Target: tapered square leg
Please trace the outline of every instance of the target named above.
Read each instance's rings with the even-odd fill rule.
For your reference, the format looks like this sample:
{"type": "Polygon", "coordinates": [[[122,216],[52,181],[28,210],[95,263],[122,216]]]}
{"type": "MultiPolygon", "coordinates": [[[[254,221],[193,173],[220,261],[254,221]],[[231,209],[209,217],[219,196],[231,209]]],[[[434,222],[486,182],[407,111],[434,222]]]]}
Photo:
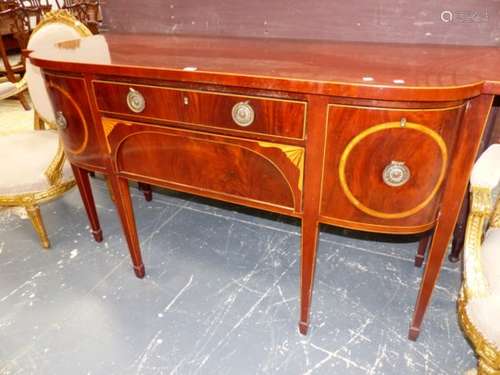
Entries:
{"type": "Polygon", "coordinates": [[[315,220],[311,220],[303,219],[302,224],[301,247],[301,284],[300,288],[301,292],[301,310],[300,315],[299,330],[301,334],[306,335],[308,331],[309,325],[310,306],[311,304],[316,260],[316,256],[318,237],[319,223],[315,220]]]}
{"type": "Polygon", "coordinates": [[[90,223],[92,235],[97,242],[101,242],[103,239],[103,234],[100,225],[91,188],[90,182],[89,180],[88,171],[75,166],[71,165],[76,182],[90,223]]]}
{"type": "Polygon", "coordinates": [[[490,95],[482,95],[471,100],[464,115],[462,122],[467,125],[460,134],[454,146],[460,151],[456,156],[448,171],[449,176],[444,191],[437,223],[434,232],[414,312],[409,332],[410,340],[417,340],[421,325],[439,275],[449,242],[456,224],[466,191],[469,177],[480,143],[481,138],[494,97],[490,95]]]}
{"type": "Polygon", "coordinates": [[[128,180],[110,174],[109,178],[110,184],[115,200],[115,204],[118,210],[119,215],[128,246],[133,265],[134,272],[138,278],[143,278],[145,275],[145,270],[142,259],[137,231],[134,218],[133,207],[129,191],[128,180]]]}
{"type": "Polygon", "coordinates": [[[148,202],[152,200],[152,190],[151,185],[144,183],[138,182],[138,186],[139,190],[143,192],[145,199],[148,202]]]}
{"type": "Polygon", "coordinates": [[[429,244],[430,240],[433,237],[429,234],[426,234],[425,236],[421,238],[415,258],[414,265],[417,267],[421,267],[424,261],[426,252],[429,244]]]}

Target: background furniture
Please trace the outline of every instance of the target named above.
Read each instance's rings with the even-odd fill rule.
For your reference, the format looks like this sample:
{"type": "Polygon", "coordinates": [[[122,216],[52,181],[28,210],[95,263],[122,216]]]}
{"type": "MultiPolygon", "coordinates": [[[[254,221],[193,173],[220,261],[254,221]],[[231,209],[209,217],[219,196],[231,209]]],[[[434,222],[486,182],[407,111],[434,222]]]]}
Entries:
{"type": "Polygon", "coordinates": [[[500,374],[500,323],[498,319],[500,315],[500,202],[499,198],[500,188],[500,144],[496,144],[489,147],[478,160],[471,175],[471,209],[467,224],[467,229],[464,253],[464,280],[458,304],[459,308],[459,315],[463,330],[474,346],[479,357],[478,368],[478,374],[500,374]]]}
{"type": "Polygon", "coordinates": [[[24,64],[24,59],[19,55],[19,61],[15,63],[11,63],[11,59],[3,42],[3,37],[9,35],[13,36],[20,47],[25,49],[30,31],[29,19],[25,11],[21,8],[17,7],[0,11],[0,55],[2,59],[4,72],[7,79],[10,84],[6,83],[3,84],[4,90],[1,96],[4,98],[16,95],[26,110],[30,109],[29,101],[25,94],[26,85],[22,82],[20,82],[25,69],[24,64]]]}
{"type": "Polygon", "coordinates": [[[410,339],[416,339],[456,222],[471,170],[495,95],[500,92],[500,52],[495,48],[367,44],[293,40],[107,34],[65,43],[30,55],[31,62],[43,68],[55,110],[59,117],[60,131],[94,230],[100,230],[95,207],[89,203],[91,191],[86,176],[88,171],[101,172],[109,177],[137,277],[144,277],[144,271],[128,188],[128,180],[157,185],[281,213],[302,219],[301,260],[301,333],[307,333],[315,265],[319,223],[374,232],[408,234],[423,233],[433,229],[434,233],[410,330],[410,339]]]}
{"type": "Polygon", "coordinates": [[[102,18],[100,12],[100,5],[98,0],[64,0],[60,8],[66,10],[71,13],[74,17],[84,24],[93,34],[99,34],[99,24],[102,18]]]}

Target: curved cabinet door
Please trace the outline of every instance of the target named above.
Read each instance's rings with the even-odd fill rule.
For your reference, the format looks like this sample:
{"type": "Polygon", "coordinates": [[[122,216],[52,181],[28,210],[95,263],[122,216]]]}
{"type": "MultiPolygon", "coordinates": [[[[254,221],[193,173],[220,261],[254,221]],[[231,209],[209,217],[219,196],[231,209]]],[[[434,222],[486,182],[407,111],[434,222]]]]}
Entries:
{"type": "Polygon", "coordinates": [[[103,122],[115,171],[125,178],[146,182],[173,189],[247,205],[291,214],[301,212],[301,200],[304,148],[266,142],[252,141],[234,137],[217,136],[202,132],[188,131],[159,126],[125,122],[104,118],[103,122]]]}
{"type": "Polygon", "coordinates": [[[434,224],[441,189],[445,181],[449,159],[463,106],[442,109],[416,110],[357,107],[330,105],[323,175],[321,214],[326,220],[342,226],[386,232],[398,231],[404,233],[420,232],[430,228],[434,224]]]}
{"type": "Polygon", "coordinates": [[[102,136],[100,136],[99,129],[94,125],[89,102],[89,97],[84,78],[60,76],[47,74],[46,78],[48,90],[54,108],[57,125],[64,147],[66,155],[71,162],[89,170],[106,170],[105,149],[101,143],[102,136]]]}

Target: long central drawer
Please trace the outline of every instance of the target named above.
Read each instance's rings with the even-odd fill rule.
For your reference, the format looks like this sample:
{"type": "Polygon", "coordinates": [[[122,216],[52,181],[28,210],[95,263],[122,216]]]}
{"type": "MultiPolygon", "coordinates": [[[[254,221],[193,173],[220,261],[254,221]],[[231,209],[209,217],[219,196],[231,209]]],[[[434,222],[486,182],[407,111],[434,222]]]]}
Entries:
{"type": "Polygon", "coordinates": [[[143,85],[134,85],[114,82],[94,81],[93,84],[99,110],[105,112],[107,116],[114,114],[124,115],[143,122],[148,119],[161,120],[182,124],[195,125],[206,128],[219,128],[229,130],[234,130],[250,134],[262,134],[294,139],[303,139],[306,114],[306,103],[294,100],[211,92],[195,90],[143,85]]]}

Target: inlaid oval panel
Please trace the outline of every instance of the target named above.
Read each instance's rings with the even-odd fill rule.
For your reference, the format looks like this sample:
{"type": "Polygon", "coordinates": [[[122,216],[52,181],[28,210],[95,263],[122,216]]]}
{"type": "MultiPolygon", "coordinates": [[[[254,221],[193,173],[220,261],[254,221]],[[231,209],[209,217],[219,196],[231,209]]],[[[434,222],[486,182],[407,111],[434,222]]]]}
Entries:
{"type": "Polygon", "coordinates": [[[464,106],[460,105],[444,108],[418,109],[367,107],[343,105],[329,105],[322,182],[321,205],[322,221],[345,227],[383,232],[393,232],[410,233],[422,232],[432,227],[438,210],[437,203],[446,179],[448,164],[448,156],[453,150],[456,132],[464,106]]]}
{"type": "Polygon", "coordinates": [[[441,186],[446,171],[448,150],[444,141],[438,133],[419,124],[407,123],[402,128],[398,122],[392,122],[371,127],[362,132],[351,141],[343,152],[339,166],[339,178],[344,193],[352,204],[362,211],[369,215],[382,218],[403,218],[416,213],[425,207],[434,197],[441,186]],[[365,194],[368,188],[371,194],[365,194]],[[425,153],[418,152],[425,149],[425,153]]]}
{"type": "Polygon", "coordinates": [[[101,134],[95,126],[91,112],[88,93],[84,79],[79,77],[72,77],[46,74],[47,85],[54,111],[60,113],[66,121],[66,128],[59,130],[66,154],[71,162],[89,170],[104,170],[108,163],[105,159],[106,152],[103,146],[101,134]]]}

